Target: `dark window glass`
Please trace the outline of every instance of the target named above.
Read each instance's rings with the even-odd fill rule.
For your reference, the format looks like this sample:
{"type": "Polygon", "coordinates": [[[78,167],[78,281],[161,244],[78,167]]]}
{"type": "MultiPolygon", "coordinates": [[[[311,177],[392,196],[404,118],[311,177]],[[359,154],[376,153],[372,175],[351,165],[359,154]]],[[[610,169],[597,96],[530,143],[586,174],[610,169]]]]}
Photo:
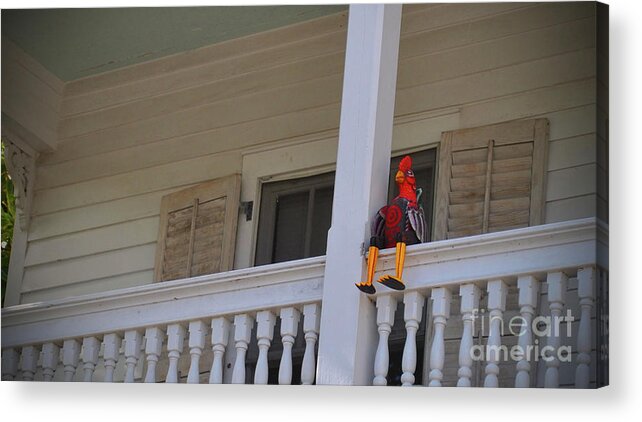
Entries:
{"type": "Polygon", "coordinates": [[[302,192],[287,195],[283,195],[277,198],[276,223],[273,245],[273,262],[280,262],[293,259],[299,259],[304,257],[304,252],[306,232],[306,217],[308,213],[309,192],[302,192]]]}
{"type": "Polygon", "coordinates": [[[315,190],[313,214],[312,215],[311,236],[313,240],[310,246],[310,256],[318,256],[326,254],[327,233],[331,225],[332,208],[333,198],[333,186],[322,188],[315,190]]]}

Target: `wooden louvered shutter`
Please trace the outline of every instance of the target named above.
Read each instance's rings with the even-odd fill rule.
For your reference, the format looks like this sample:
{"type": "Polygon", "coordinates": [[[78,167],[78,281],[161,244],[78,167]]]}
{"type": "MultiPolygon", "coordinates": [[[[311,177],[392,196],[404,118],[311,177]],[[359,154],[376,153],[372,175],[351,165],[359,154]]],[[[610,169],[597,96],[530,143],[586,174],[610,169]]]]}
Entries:
{"type": "Polygon", "coordinates": [[[158,244],[156,254],[155,281],[164,281],[230,270],[233,266],[240,188],[240,175],[234,175],[205,183],[162,197],[158,244]]]}
{"type": "Polygon", "coordinates": [[[443,132],[440,146],[439,169],[436,197],[434,240],[440,240],[537,225],[543,222],[548,135],[548,119],[531,119],[473,128],[443,132]]]}

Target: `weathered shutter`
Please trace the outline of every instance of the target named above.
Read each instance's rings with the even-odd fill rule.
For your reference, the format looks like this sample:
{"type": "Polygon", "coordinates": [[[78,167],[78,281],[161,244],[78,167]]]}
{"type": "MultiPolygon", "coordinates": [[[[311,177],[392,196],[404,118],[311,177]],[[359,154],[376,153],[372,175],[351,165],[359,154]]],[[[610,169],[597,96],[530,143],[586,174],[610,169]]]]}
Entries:
{"type": "Polygon", "coordinates": [[[444,132],[440,143],[439,171],[436,196],[435,225],[434,239],[439,240],[473,235],[541,224],[543,220],[548,129],[548,119],[529,119],[473,128],[444,132]]]}
{"type": "Polygon", "coordinates": [[[156,256],[155,281],[164,281],[230,270],[233,264],[240,189],[240,175],[234,175],[205,183],[162,197],[159,231],[156,256]]]}

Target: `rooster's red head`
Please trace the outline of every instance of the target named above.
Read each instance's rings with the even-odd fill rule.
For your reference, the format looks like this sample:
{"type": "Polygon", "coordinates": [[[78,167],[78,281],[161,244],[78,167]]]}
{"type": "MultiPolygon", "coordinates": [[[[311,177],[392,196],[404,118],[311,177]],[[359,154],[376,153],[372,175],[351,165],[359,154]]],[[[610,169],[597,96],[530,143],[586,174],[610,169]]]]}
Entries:
{"type": "Polygon", "coordinates": [[[400,162],[398,171],[396,174],[395,181],[400,187],[405,184],[409,185],[414,191],[416,182],[414,174],[412,170],[412,160],[410,156],[405,156],[400,162]]]}

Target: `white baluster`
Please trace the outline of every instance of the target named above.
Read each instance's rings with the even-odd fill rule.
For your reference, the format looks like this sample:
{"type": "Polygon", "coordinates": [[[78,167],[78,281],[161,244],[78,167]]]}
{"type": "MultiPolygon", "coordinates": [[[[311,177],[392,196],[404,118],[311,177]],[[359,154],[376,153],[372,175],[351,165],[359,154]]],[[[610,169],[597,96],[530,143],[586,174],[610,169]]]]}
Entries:
{"type": "Polygon", "coordinates": [[[205,340],[207,328],[206,324],[199,320],[189,322],[189,336],[188,345],[190,349],[190,354],[191,358],[190,362],[190,366],[187,379],[187,383],[194,384],[199,384],[200,371],[199,368],[201,355],[205,346],[205,340]]]}
{"type": "Polygon", "coordinates": [[[144,382],[147,383],[156,383],[156,372],[157,364],[160,358],[163,343],[165,335],[162,329],[158,327],[148,327],[145,332],[145,352],[147,364],[147,370],[144,382]]]}
{"type": "Polygon", "coordinates": [[[404,294],[404,317],[406,332],[406,339],[403,352],[402,361],[402,377],[401,375],[402,386],[413,386],[415,379],[414,373],[416,368],[417,359],[416,340],[416,336],[422,316],[422,312],[424,304],[425,298],[417,292],[409,292],[404,294]]]}
{"type": "Polygon", "coordinates": [[[230,327],[230,323],[225,317],[220,317],[212,320],[211,324],[212,332],[211,339],[213,354],[212,369],[211,367],[209,382],[211,384],[221,384],[223,379],[223,356],[225,352],[228,341],[230,327]]]}
{"type": "Polygon", "coordinates": [[[83,339],[82,346],[82,354],[84,373],[84,382],[91,382],[92,378],[96,365],[98,361],[98,357],[100,348],[100,341],[95,337],[87,337],[83,339]]]}
{"type": "Polygon", "coordinates": [[[103,339],[104,349],[103,353],[105,370],[104,382],[113,382],[114,378],[114,371],[119,357],[122,340],[121,336],[115,333],[105,334],[103,339]]]}
{"type": "Polygon", "coordinates": [[[246,354],[251,338],[251,333],[254,322],[253,318],[247,314],[240,314],[235,316],[234,320],[235,332],[234,336],[236,352],[236,356],[232,376],[232,384],[244,384],[246,375],[245,368],[245,360],[246,354]]]}
{"type": "Polygon", "coordinates": [[[168,338],[167,343],[168,357],[169,361],[168,370],[166,378],[166,383],[178,383],[178,361],[183,350],[184,345],[185,329],[181,324],[170,324],[167,328],[167,336],[168,338]]]}
{"type": "Polygon", "coordinates": [[[42,347],[42,356],[43,378],[44,381],[48,382],[52,381],[59,361],[59,346],[53,343],[45,343],[42,347]]]}
{"type": "Polygon", "coordinates": [[[546,361],[545,384],[545,388],[557,388],[559,385],[559,367],[560,363],[557,357],[557,351],[560,345],[560,319],[564,307],[566,290],[567,290],[568,279],[567,275],[562,272],[555,272],[547,274],[548,294],[548,298],[551,317],[551,323],[552,331],[548,336],[547,346],[550,351],[542,358],[546,361]]]}
{"type": "Polygon", "coordinates": [[[579,303],[581,311],[577,340],[577,357],[578,365],[576,369],[575,380],[575,387],[585,389],[589,387],[590,378],[591,348],[592,337],[591,334],[591,312],[594,302],[595,268],[591,267],[580,268],[577,275],[579,303]]]}
{"type": "Polygon", "coordinates": [[[500,356],[501,336],[503,328],[503,314],[505,307],[507,292],[507,286],[502,279],[489,281],[487,286],[489,315],[489,324],[490,324],[486,357],[487,363],[485,370],[485,374],[484,387],[488,387],[495,388],[499,386],[498,376],[499,374],[499,368],[498,364],[500,356]]]}
{"type": "Polygon", "coordinates": [[[34,381],[35,372],[37,371],[37,363],[39,356],[39,351],[37,346],[26,346],[22,347],[22,360],[21,365],[22,377],[24,381],[34,381]]]}
{"type": "Polygon", "coordinates": [[[431,349],[430,362],[429,387],[442,387],[443,369],[445,358],[445,346],[444,335],[445,329],[450,313],[451,293],[449,289],[443,287],[432,289],[431,298],[433,302],[432,310],[434,333],[431,349]]]}
{"type": "Polygon", "coordinates": [[[373,385],[379,386],[383,386],[387,385],[387,375],[389,367],[389,355],[388,338],[394,324],[394,317],[397,305],[397,301],[391,294],[378,296],[376,301],[377,313],[377,322],[379,337],[378,345],[375,356],[374,367],[374,372],[375,376],[373,380],[373,385]]]}
{"type": "Polygon", "coordinates": [[[19,355],[17,351],[13,348],[2,349],[2,380],[7,381],[15,380],[17,376],[19,360],[19,355]]]}
{"type": "Polygon", "coordinates": [[[527,388],[531,386],[530,373],[531,369],[530,358],[528,351],[532,346],[532,324],[539,293],[539,282],[534,276],[519,276],[517,283],[519,291],[518,301],[522,322],[518,342],[520,352],[519,359],[516,365],[516,370],[515,387],[520,388],[527,388]]]}
{"type": "Polygon", "coordinates": [[[273,337],[274,327],[276,320],[275,314],[269,311],[261,311],[257,313],[256,321],[257,323],[257,342],[259,350],[259,354],[255,370],[254,383],[257,384],[268,384],[268,351],[273,337]]]}
{"type": "Polygon", "coordinates": [[[77,367],[79,359],[80,347],[81,346],[80,342],[74,339],[69,339],[64,341],[63,346],[63,355],[62,359],[64,367],[64,381],[68,382],[72,381],[77,367]]]}
{"type": "Polygon", "coordinates": [[[315,379],[316,363],[315,350],[316,342],[318,338],[320,327],[320,304],[316,303],[304,305],[303,309],[304,319],[303,325],[304,337],[306,342],[306,346],[303,359],[301,371],[301,379],[302,385],[312,385],[315,379]]]}
{"type": "Polygon", "coordinates": [[[135,380],[135,370],[140,354],[142,342],[142,333],[137,330],[130,330],[125,332],[124,339],[124,355],[126,359],[126,373],[124,381],[126,383],[133,383],[135,380]]]}
{"type": "Polygon", "coordinates": [[[280,330],[283,346],[283,350],[280,363],[278,381],[280,385],[290,385],[292,381],[292,349],[297,332],[300,316],[300,312],[296,309],[292,307],[284,308],[280,311],[281,324],[281,330],[280,330]]]}
{"type": "Polygon", "coordinates": [[[471,354],[473,343],[473,337],[475,322],[475,318],[479,316],[479,303],[481,292],[477,285],[470,283],[459,286],[460,290],[461,304],[460,309],[462,317],[463,328],[459,351],[458,363],[459,363],[457,387],[471,387],[473,358],[471,354]]]}

